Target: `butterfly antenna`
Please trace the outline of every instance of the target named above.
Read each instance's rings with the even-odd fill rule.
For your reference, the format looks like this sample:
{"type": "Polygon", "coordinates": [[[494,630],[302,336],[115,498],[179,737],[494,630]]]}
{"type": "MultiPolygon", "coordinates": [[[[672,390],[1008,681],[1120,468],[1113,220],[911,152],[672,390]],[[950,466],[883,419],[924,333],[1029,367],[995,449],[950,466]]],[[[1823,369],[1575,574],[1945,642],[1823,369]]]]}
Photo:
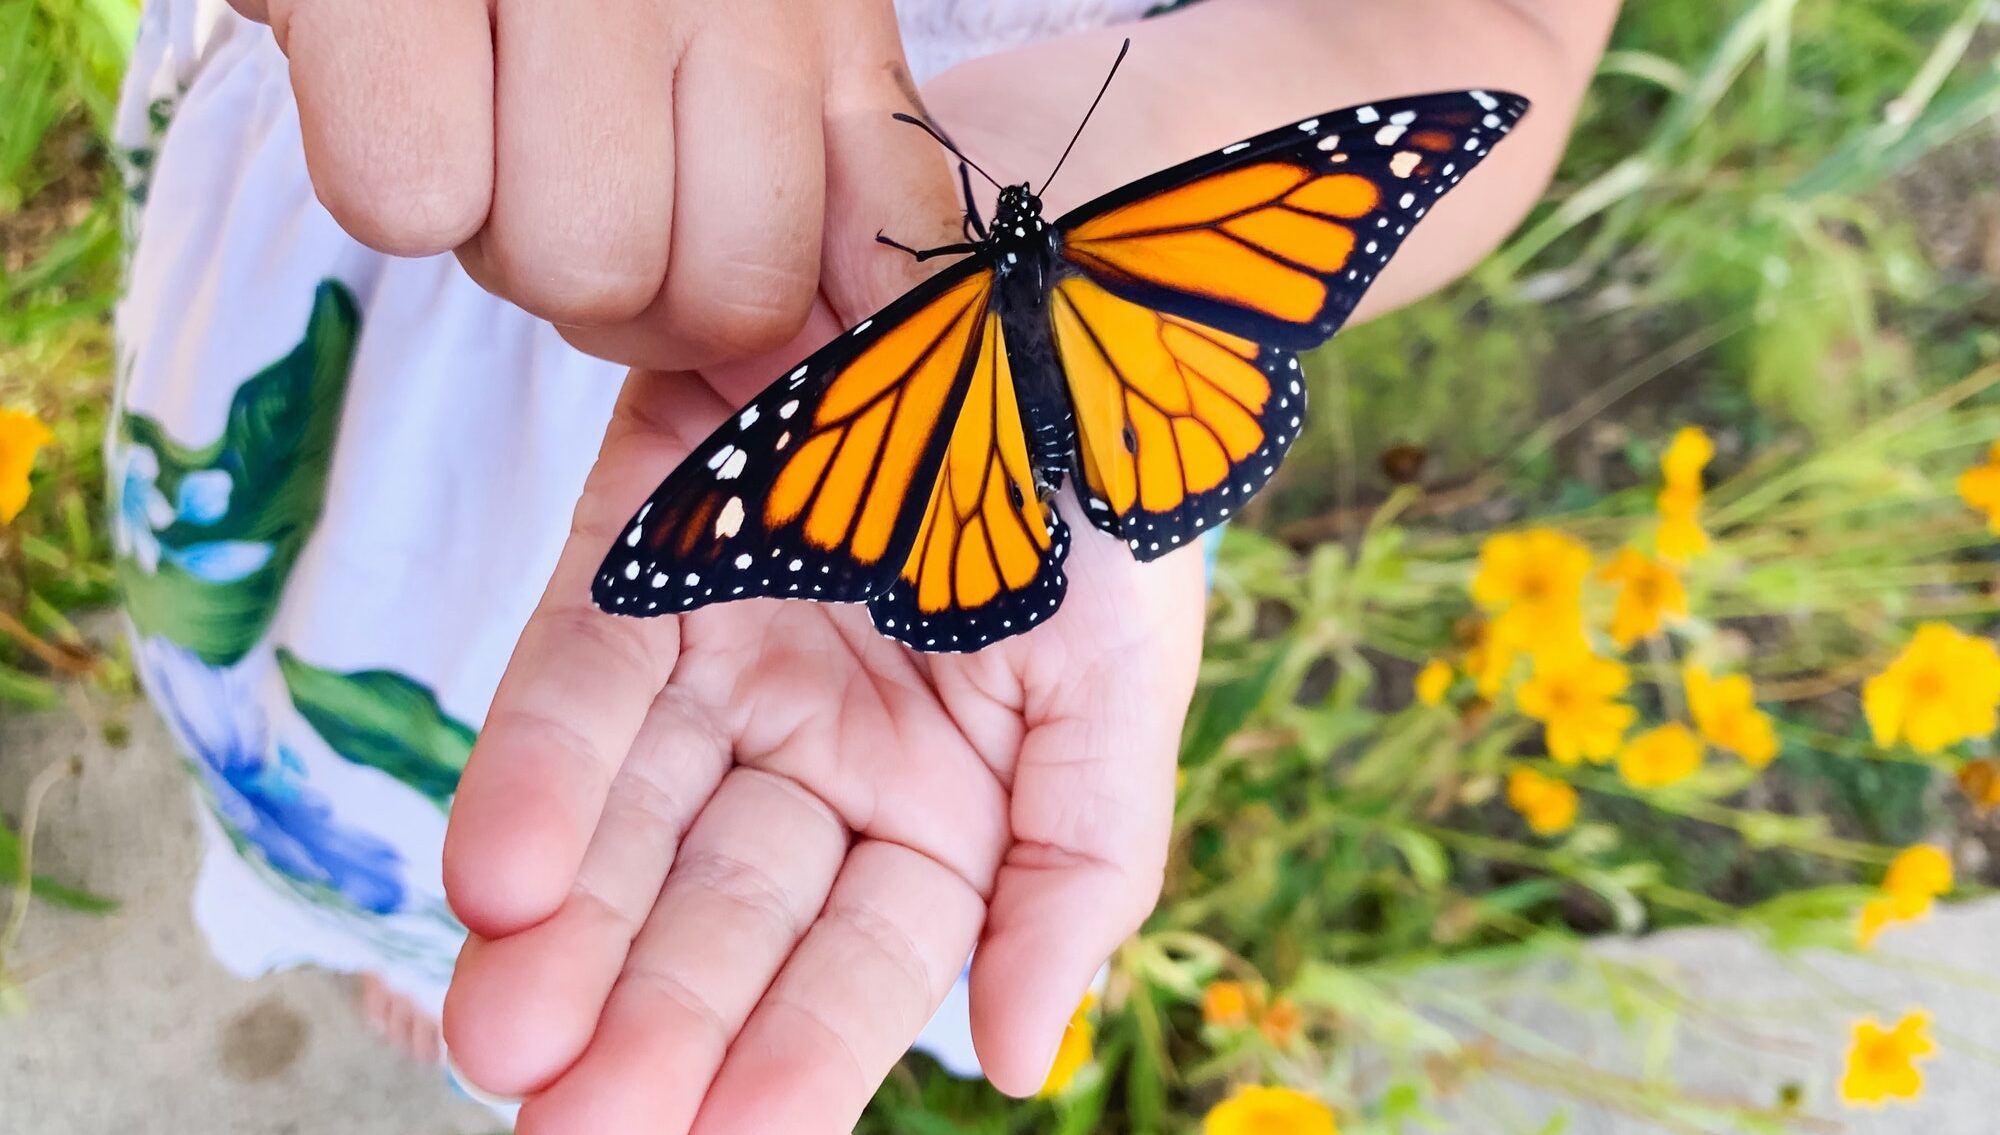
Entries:
{"type": "Polygon", "coordinates": [[[926,121],[902,112],[896,112],[891,116],[897,121],[917,126],[930,136],[944,148],[963,162],[997,188],[1001,188],[1000,183],[976,163],[966,156],[950,141],[926,121]]]}
{"type": "Polygon", "coordinates": [[[1108,89],[1131,45],[1131,40],[1128,38],[1123,41],[1120,50],[1096,96],[1055,166],[1051,171],[1037,195],[1044,193],[1062,167],[1070,153],[1108,89]]]}

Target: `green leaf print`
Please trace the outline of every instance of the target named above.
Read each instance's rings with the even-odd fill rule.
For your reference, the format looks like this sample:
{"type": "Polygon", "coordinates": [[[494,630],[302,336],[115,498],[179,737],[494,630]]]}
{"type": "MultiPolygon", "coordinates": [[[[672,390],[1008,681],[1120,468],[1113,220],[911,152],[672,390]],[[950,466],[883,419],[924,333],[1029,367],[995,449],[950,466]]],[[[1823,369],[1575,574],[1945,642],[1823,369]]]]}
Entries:
{"type": "Polygon", "coordinates": [[[121,420],[122,466],[118,523],[121,527],[120,574],[132,618],[142,632],[177,641],[214,667],[238,662],[266,632],[299,553],[321,516],[332,452],[359,327],[358,306],[343,285],[327,280],[318,287],[304,338],[292,352],[238,387],[220,438],[197,449],[176,442],[155,419],[131,412],[121,420]]]}
{"type": "Polygon", "coordinates": [[[448,803],[473,745],[476,731],[445,713],[431,690],[401,674],[379,670],[343,674],[316,668],[281,648],[276,657],[295,708],[341,758],[385,772],[443,807],[448,803]]]}

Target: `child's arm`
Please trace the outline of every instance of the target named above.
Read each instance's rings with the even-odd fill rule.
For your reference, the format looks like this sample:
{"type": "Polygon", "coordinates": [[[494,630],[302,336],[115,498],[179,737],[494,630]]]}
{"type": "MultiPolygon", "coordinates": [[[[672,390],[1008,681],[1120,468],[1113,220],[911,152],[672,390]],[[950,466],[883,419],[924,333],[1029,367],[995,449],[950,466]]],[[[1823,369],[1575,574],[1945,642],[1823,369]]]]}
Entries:
{"type": "MultiPolygon", "coordinates": [[[[869,97],[829,94],[824,121],[824,213],[747,176],[720,215],[740,220],[805,208],[826,219],[819,308],[801,339],[765,358],[692,376],[635,372],[579,509],[577,531],[499,691],[455,803],[445,869],[455,907],[475,933],[454,984],[446,1025],[464,1069],[493,1088],[539,1093],[523,1116],[523,1132],[844,1132],[979,934],[971,1007],[982,1061],[1003,1091],[1032,1092],[1092,971],[1154,903],[1171,822],[1173,745],[1198,649],[1202,571],[1188,553],[1136,567],[1118,544],[1076,523],[1068,604],[1046,627],[975,656],[913,662],[854,621],[748,604],[634,624],[590,609],[587,579],[632,508],[701,434],[808,348],[907,288],[915,267],[872,242],[878,227],[915,244],[957,229],[954,185],[930,143],[885,116],[914,106],[861,79],[869,97]],[[830,814],[872,855],[898,854],[933,890],[878,872],[820,909],[828,879],[867,876],[870,865],[825,825],[830,814]],[[783,789],[749,805],[714,786],[732,758],[762,766],[783,789]],[[756,734],[791,727],[802,706],[811,708],[773,763],[756,734]],[[962,741],[983,761],[961,782],[948,758],[962,741]],[[817,618],[846,629],[823,647],[817,618]]],[[[1537,101],[1532,117],[1416,233],[1370,298],[1378,309],[1442,283],[1500,240],[1548,178],[1615,7],[1609,0],[1554,0],[1538,6],[1476,0],[1206,0],[1190,10],[1137,26],[1017,51],[951,71],[924,92],[931,112],[998,175],[1039,178],[1072,128],[1124,33],[1136,40],[1124,74],[1054,190],[1055,209],[1212,146],[1343,103],[1443,87],[1510,87],[1537,101]]],[[[592,333],[626,350],[658,350],[659,329],[639,317],[592,333]]]]}

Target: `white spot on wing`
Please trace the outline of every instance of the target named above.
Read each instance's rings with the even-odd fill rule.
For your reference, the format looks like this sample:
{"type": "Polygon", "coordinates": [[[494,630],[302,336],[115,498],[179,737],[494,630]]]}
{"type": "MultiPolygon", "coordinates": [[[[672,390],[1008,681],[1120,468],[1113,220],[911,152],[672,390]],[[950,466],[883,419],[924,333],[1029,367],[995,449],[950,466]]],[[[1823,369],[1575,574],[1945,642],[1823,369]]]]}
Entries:
{"type": "Polygon", "coordinates": [[[735,566],[740,570],[749,568],[753,562],[751,556],[747,553],[739,555],[734,562],[735,566]]]}
{"type": "Polygon", "coordinates": [[[738,497],[731,497],[719,512],[715,527],[715,533],[718,538],[729,538],[734,536],[740,531],[745,515],[745,511],[742,499],[738,497]]]}
{"type": "Polygon", "coordinates": [[[852,329],[852,334],[858,335],[866,331],[872,324],[872,319],[866,319],[852,329]]]}
{"type": "Polygon", "coordinates": [[[1387,146],[1395,144],[1406,133],[1406,129],[1403,125],[1391,124],[1382,127],[1375,135],[1375,141],[1380,145],[1387,146]]]}
{"type": "Polygon", "coordinates": [[[747,452],[737,449],[717,473],[718,479],[733,480],[740,476],[747,464],[747,452]]]}
{"type": "Polygon", "coordinates": [[[1371,124],[1380,120],[1379,112],[1371,105],[1359,107],[1355,112],[1355,117],[1358,122],[1365,124],[1371,124]]]}
{"type": "Polygon", "coordinates": [[[1222,149],[1221,153],[1225,155],[1233,154],[1241,151],[1249,147],[1250,143],[1246,141],[1233,144],[1222,149]]]}
{"type": "Polygon", "coordinates": [[[1317,118],[1304,121],[1298,124],[1298,129],[1305,132],[1311,132],[1317,130],[1321,121],[1317,118]]]}
{"type": "Polygon", "coordinates": [[[1392,173],[1399,178],[1408,178],[1422,161],[1421,155],[1413,151],[1403,151],[1394,155],[1389,164],[1392,173]]]}
{"type": "Polygon", "coordinates": [[[710,457],[706,464],[710,470],[718,469],[728,462],[737,451],[735,446],[731,444],[725,446],[710,457]]]}
{"type": "Polygon", "coordinates": [[[739,418],[739,428],[747,431],[758,419],[761,413],[755,404],[749,406],[744,410],[739,418]]]}
{"type": "Polygon", "coordinates": [[[1341,135],[1336,134],[1324,136],[1317,144],[1317,148],[1322,151],[1330,152],[1339,148],[1341,135]]]}
{"type": "Polygon", "coordinates": [[[627,563],[623,572],[624,576],[627,580],[636,580],[640,572],[639,563],[635,560],[627,563]]]}
{"type": "Polygon", "coordinates": [[[1499,105],[1498,101],[1486,92],[1474,90],[1469,95],[1484,109],[1490,111],[1497,109],[1499,105]]]}
{"type": "Polygon", "coordinates": [[[1414,122],[1416,118],[1416,112],[1407,110],[1398,113],[1392,116],[1389,121],[1393,124],[1406,126],[1414,122]]]}
{"type": "Polygon", "coordinates": [[[781,419],[789,419],[798,409],[801,403],[796,399],[787,402],[779,408],[778,413],[781,419]]]}

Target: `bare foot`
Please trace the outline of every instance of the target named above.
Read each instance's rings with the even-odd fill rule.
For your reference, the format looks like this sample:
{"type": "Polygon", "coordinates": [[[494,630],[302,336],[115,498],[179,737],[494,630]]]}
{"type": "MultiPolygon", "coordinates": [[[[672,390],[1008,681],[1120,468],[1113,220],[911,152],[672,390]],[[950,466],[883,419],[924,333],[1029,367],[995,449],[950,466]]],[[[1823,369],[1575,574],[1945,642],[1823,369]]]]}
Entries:
{"type": "Polygon", "coordinates": [[[443,1052],[439,1022],[427,1014],[412,1001],[393,990],[374,974],[363,974],[360,978],[360,1007],[364,1018],[373,1030],[398,1051],[423,1065],[441,1065],[443,1052]]]}

